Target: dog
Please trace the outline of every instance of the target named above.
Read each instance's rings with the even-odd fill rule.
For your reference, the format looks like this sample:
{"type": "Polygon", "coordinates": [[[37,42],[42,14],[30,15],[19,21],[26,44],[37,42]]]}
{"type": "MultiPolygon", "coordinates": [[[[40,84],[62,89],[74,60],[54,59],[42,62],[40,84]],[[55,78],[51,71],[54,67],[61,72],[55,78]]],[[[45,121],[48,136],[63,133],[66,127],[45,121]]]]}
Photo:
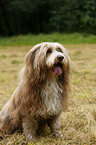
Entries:
{"type": "Polygon", "coordinates": [[[59,135],[62,136],[60,129],[60,117],[61,113],[67,109],[68,103],[68,98],[70,91],[70,79],[71,65],[71,61],[69,56],[66,50],[61,44],[57,43],[48,42],[44,42],[34,46],[27,54],[25,58],[24,65],[24,66],[20,74],[20,82],[18,86],[14,92],[12,96],[0,113],[0,130],[5,134],[11,134],[15,132],[17,130],[22,130],[28,140],[34,139],[35,137],[43,131],[47,124],[48,127],[49,126],[53,134],[57,136],[59,135]]]}

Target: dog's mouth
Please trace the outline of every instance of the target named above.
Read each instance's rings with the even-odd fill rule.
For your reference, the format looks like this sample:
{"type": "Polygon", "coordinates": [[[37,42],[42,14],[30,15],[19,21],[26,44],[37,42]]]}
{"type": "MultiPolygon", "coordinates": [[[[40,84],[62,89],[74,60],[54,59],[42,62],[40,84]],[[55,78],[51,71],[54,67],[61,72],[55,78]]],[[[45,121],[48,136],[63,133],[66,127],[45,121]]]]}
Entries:
{"type": "Polygon", "coordinates": [[[58,75],[62,74],[62,67],[63,67],[62,63],[57,62],[55,65],[54,63],[53,72],[58,75]]]}

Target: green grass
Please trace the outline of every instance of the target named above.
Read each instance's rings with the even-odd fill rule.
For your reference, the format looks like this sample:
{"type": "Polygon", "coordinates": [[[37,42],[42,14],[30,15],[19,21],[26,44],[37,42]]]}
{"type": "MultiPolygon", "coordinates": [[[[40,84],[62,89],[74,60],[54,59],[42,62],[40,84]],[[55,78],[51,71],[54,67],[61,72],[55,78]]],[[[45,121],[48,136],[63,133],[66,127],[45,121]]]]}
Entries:
{"type": "MultiPolygon", "coordinates": [[[[63,135],[63,138],[57,138],[53,136],[52,135],[49,129],[41,136],[36,140],[28,142],[26,139],[24,134],[18,133],[17,132],[12,135],[4,136],[3,135],[3,140],[0,135],[0,145],[50,145],[83,145],[95,145],[96,143],[96,44],[65,44],[64,46],[66,47],[71,58],[72,62],[72,76],[71,80],[72,92],[69,101],[69,108],[67,112],[62,113],[61,118],[61,131],[63,135]]],[[[32,46],[8,46],[0,46],[0,111],[2,108],[6,103],[9,99],[16,88],[18,84],[18,75],[23,65],[24,58],[26,54],[32,46]]]]}
{"type": "Polygon", "coordinates": [[[8,37],[0,37],[0,46],[15,46],[30,45],[35,45],[35,44],[47,41],[50,42],[58,42],[62,44],[92,44],[96,43],[96,35],[86,34],[81,34],[77,33],[69,34],[54,33],[50,34],[44,34],[34,35],[28,34],[30,35],[23,35],[8,37]]]}

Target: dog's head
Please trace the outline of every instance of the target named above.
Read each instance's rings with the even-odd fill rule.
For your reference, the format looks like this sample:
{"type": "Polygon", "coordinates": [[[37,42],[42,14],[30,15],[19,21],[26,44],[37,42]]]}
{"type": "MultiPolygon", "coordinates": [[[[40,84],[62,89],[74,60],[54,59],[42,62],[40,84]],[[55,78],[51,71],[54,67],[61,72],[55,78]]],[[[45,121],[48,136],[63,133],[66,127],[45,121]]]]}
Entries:
{"type": "Polygon", "coordinates": [[[35,45],[28,53],[26,56],[25,61],[26,66],[31,74],[29,75],[33,75],[32,74],[36,76],[43,75],[41,74],[45,72],[49,73],[48,72],[53,75],[59,76],[59,75],[63,74],[63,73],[70,65],[70,59],[66,51],[66,50],[61,44],[57,43],[47,42],[43,42],[43,43],[35,45]]]}
{"type": "Polygon", "coordinates": [[[49,69],[55,74],[58,76],[62,74],[67,67],[69,63],[69,57],[66,52],[66,50],[61,44],[57,43],[49,43],[48,48],[47,46],[46,59],[46,64],[49,69]]]}

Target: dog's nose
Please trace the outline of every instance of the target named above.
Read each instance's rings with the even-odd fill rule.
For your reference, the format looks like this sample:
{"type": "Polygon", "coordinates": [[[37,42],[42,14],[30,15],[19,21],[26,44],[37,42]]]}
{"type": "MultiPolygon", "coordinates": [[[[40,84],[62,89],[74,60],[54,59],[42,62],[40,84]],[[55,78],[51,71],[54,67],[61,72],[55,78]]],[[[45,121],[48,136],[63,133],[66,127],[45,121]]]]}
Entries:
{"type": "Polygon", "coordinates": [[[61,61],[64,59],[64,56],[58,56],[58,60],[61,61]]]}

